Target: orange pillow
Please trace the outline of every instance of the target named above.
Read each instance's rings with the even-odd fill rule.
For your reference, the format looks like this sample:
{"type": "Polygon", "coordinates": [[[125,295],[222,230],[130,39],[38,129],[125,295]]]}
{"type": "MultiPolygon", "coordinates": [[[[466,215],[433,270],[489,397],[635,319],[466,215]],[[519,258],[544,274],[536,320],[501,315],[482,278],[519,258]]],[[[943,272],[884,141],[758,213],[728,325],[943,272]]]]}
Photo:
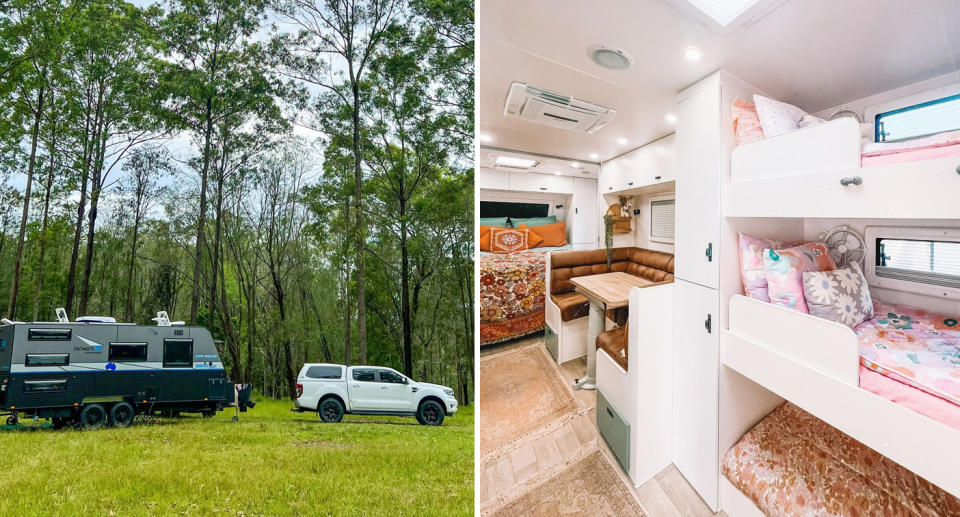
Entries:
{"type": "Polygon", "coordinates": [[[479,251],[490,252],[490,231],[493,226],[483,225],[479,225],[479,251]]]}
{"type": "MultiPolygon", "coordinates": [[[[551,247],[558,247],[567,245],[565,221],[558,221],[558,222],[545,225],[536,226],[531,229],[531,233],[534,233],[539,237],[543,240],[534,246],[551,247]]],[[[518,228],[526,228],[525,223],[518,228]]],[[[532,235],[530,240],[533,240],[532,235]]]]}
{"type": "Polygon", "coordinates": [[[757,112],[756,108],[754,104],[739,98],[735,98],[732,104],[731,110],[737,146],[747,143],[763,139],[764,135],[757,112]]]}
{"type": "Polygon", "coordinates": [[[490,251],[496,253],[508,253],[527,250],[529,247],[528,241],[529,233],[529,229],[492,227],[490,230],[490,251]]]}
{"type": "Polygon", "coordinates": [[[538,234],[531,229],[530,230],[525,223],[518,226],[517,229],[529,229],[528,238],[528,242],[529,248],[535,248],[541,246],[544,240],[543,237],[538,234]]]}

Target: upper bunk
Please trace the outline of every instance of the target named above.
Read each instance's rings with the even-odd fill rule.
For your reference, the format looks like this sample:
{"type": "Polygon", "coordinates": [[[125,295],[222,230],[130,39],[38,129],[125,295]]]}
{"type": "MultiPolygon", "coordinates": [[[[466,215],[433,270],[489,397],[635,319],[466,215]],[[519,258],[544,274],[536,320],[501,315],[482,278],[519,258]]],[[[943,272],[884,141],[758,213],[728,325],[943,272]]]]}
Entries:
{"type": "Polygon", "coordinates": [[[727,191],[726,216],[731,217],[750,217],[943,219],[960,217],[955,197],[960,188],[960,135],[949,133],[911,142],[861,144],[861,125],[853,118],[841,118],[780,135],[740,145],[733,150],[731,158],[731,180],[727,191]]]}

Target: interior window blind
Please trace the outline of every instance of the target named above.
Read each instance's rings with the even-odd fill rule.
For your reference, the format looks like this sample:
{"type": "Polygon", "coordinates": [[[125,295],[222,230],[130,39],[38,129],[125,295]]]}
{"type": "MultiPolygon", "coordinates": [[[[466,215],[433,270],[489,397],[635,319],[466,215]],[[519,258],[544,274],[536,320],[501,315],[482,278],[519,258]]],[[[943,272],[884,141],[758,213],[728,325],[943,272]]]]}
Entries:
{"type": "Polygon", "coordinates": [[[876,276],[950,287],[960,288],[960,242],[921,240],[891,239],[878,239],[876,263],[876,276]]]}
{"type": "Polygon", "coordinates": [[[960,95],[941,99],[876,115],[876,131],[877,141],[893,141],[914,138],[941,132],[960,129],[960,95]]]}
{"type": "Polygon", "coordinates": [[[654,238],[673,239],[675,234],[675,200],[663,200],[651,201],[651,231],[650,236],[654,238]]]}

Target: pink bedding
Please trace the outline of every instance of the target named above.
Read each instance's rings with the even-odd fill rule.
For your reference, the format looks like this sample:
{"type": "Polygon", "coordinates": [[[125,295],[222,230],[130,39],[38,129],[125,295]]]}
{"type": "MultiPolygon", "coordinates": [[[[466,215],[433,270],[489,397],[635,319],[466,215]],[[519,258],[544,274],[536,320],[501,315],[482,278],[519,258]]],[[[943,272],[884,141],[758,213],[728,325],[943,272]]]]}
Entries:
{"type": "Polygon", "coordinates": [[[862,155],[861,166],[865,167],[870,166],[883,165],[916,161],[932,159],[951,156],[960,156],[960,143],[957,144],[913,150],[898,151],[884,154],[862,155]]]}
{"type": "Polygon", "coordinates": [[[860,367],[859,386],[864,389],[910,409],[954,428],[960,430],[960,407],[946,400],[887,377],[861,365],[860,367]]]}

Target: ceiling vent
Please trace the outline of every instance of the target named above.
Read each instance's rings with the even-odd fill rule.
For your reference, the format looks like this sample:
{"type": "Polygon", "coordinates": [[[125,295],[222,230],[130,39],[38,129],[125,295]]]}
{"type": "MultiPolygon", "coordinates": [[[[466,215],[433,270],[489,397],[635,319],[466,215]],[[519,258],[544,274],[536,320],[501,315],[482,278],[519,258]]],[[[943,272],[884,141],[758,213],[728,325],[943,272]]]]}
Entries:
{"type": "Polygon", "coordinates": [[[595,133],[616,116],[615,110],[544,89],[513,81],[510,87],[504,111],[504,116],[520,118],[531,122],[584,133],[595,133]]]}

